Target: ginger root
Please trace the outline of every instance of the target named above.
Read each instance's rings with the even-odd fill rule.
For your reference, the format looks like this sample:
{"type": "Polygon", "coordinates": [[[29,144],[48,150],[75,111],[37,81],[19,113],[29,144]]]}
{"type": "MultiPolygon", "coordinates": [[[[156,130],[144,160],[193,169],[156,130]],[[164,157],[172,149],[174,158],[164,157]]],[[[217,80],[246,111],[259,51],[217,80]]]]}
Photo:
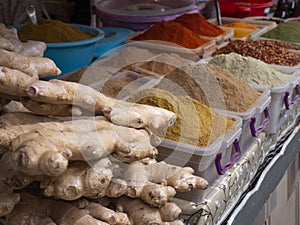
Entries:
{"type": "Polygon", "coordinates": [[[6,113],[0,116],[0,128],[3,128],[16,125],[21,125],[38,123],[47,122],[57,122],[61,121],[60,119],[52,117],[44,116],[39,115],[28,112],[13,112],[9,113],[6,113]]]}
{"type": "Polygon", "coordinates": [[[103,115],[114,124],[136,128],[149,128],[155,133],[162,129],[166,129],[172,125],[176,119],[176,115],[172,112],[161,108],[145,105],[127,102],[110,98],[98,92],[90,87],[77,83],[58,80],[51,80],[48,82],[38,80],[27,87],[27,93],[30,98],[37,101],[54,104],[73,104],[95,113],[97,115],[103,115]]]}
{"type": "Polygon", "coordinates": [[[13,44],[12,43],[12,42],[7,39],[4,38],[0,36],[0,48],[3,49],[10,51],[12,51],[14,48],[13,44]]]}
{"type": "Polygon", "coordinates": [[[8,215],[13,209],[15,205],[19,202],[20,198],[20,195],[16,193],[13,193],[13,190],[2,182],[0,182],[0,217],[8,215]]]}
{"type": "Polygon", "coordinates": [[[111,177],[103,179],[104,186],[96,191],[90,186],[86,184],[86,171],[90,171],[92,169],[84,163],[80,169],[74,163],[63,173],[60,176],[51,178],[51,182],[43,181],[42,184],[42,188],[45,189],[45,195],[67,200],[75,200],[75,199],[83,196],[90,197],[119,197],[123,195],[133,198],[139,198],[151,206],[161,206],[167,203],[176,194],[176,190],[181,191],[189,191],[192,189],[203,189],[207,188],[208,184],[206,180],[192,174],[193,172],[192,168],[184,167],[183,168],[167,164],[163,162],[156,163],[152,163],[145,165],[137,161],[129,164],[110,162],[106,166],[93,165],[90,167],[95,168],[100,172],[107,172],[108,170],[113,174],[113,178],[111,177]],[[69,193],[65,190],[73,190],[69,193]]]}
{"type": "Polygon", "coordinates": [[[95,218],[106,222],[110,224],[111,225],[131,225],[132,223],[129,219],[126,213],[118,212],[116,212],[101,205],[93,202],[90,202],[84,209],[88,211],[89,215],[90,215],[95,218]]]}
{"type": "Polygon", "coordinates": [[[66,171],[59,176],[50,178],[41,182],[41,188],[44,189],[44,195],[48,197],[54,196],[56,198],[66,200],[75,200],[83,196],[88,197],[103,197],[106,189],[108,187],[111,180],[113,176],[112,172],[110,168],[110,162],[107,158],[103,158],[91,166],[84,162],[76,162],[70,165],[66,171]]]}
{"type": "Polygon", "coordinates": [[[127,189],[125,195],[134,198],[140,197],[143,201],[153,206],[159,206],[163,205],[171,199],[176,193],[176,191],[184,192],[189,191],[193,189],[206,189],[209,183],[204,179],[198,176],[193,175],[194,172],[192,168],[188,167],[180,167],[168,164],[164,162],[150,163],[146,165],[138,161],[128,164],[120,164],[120,175],[115,177],[127,181],[127,189]]]}
{"type": "Polygon", "coordinates": [[[16,28],[12,28],[10,29],[6,28],[4,24],[0,23],[0,48],[10,51],[18,52],[19,53],[25,56],[38,56],[42,57],[44,54],[45,49],[46,51],[46,43],[40,41],[36,41],[30,40],[26,42],[21,42],[18,36],[18,34],[16,28]]]}
{"type": "Polygon", "coordinates": [[[2,182],[6,185],[13,190],[19,190],[24,188],[34,181],[38,181],[42,179],[42,177],[33,176],[29,176],[18,170],[15,166],[12,161],[12,152],[10,151],[6,151],[2,153],[0,160],[0,175],[1,179],[0,182],[2,182]]]}
{"type": "Polygon", "coordinates": [[[34,82],[38,78],[30,76],[18,70],[9,68],[7,67],[0,66],[0,91],[1,93],[19,97],[22,97],[27,96],[26,89],[27,86],[34,82]]]}
{"type": "Polygon", "coordinates": [[[62,105],[46,103],[38,102],[29,99],[24,98],[20,100],[25,107],[32,112],[40,115],[49,116],[67,117],[72,116],[81,116],[83,113],[83,111],[80,107],[76,106],[68,105],[60,104],[62,105]]]}
{"type": "Polygon", "coordinates": [[[21,71],[33,77],[40,78],[46,77],[49,76],[56,76],[62,73],[60,70],[51,59],[43,57],[37,57],[25,56],[18,53],[14,52],[7,51],[3,49],[0,49],[0,66],[7,67],[21,71]]]}
{"type": "MultiPolygon", "coordinates": [[[[65,128],[76,129],[71,127],[71,122],[78,125],[84,121],[77,120],[65,122],[60,124],[55,122],[43,123],[39,123],[38,129],[30,131],[28,125],[13,126],[1,129],[16,132],[15,127],[26,127],[20,131],[26,131],[11,141],[9,147],[12,151],[12,161],[17,169],[30,176],[37,176],[41,175],[58,176],[66,170],[69,160],[78,160],[85,161],[96,160],[111,154],[119,161],[130,162],[150,157],[154,158],[158,153],[157,149],[150,144],[149,135],[145,130],[140,130],[124,127],[114,125],[106,121],[102,120],[95,121],[94,124],[98,130],[89,132],[80,132],[60,131],[65,128]],[[45,124],[52,124],[53,131],[49,125],[50,130],[46,128],[45,124]]],[[[91,121],[86,120],[84,127],[91,121]]],[[[7,135],[7,131],[2,133],[7,135]]]]}
{"type": "Polygon", "coordinates": [[[76,105],[86,109],[97,114],[101,114],[102,111],[98,112],[98,104],[104,107],[106,106],[109,107],[113,104],[111,100],[102,94],[98,92],[90,87],[79,83],[63,81],[62,80],[52,79],[54,80],[46,81],[38,80],[27,87],[27,94],[33,101],[55,104],[59,104],[76,105]]]}
{"type": "Polygon", "coordinates": [[[59,224],[70,225],[109,225],[109,224],[100,220],[94,218],[88,214],[88,211],[76,208],[72,204],[61,201],[54,200],[41,198],[31,195],[27,193],[21,193],[21,198],[20,202],[16,205],[11,213],[7,215],[6,220],[8,225],[25,224],[53,225],[59,224]]]}
{"type": "Polygon", "coordinates": [[[49,140],[42,137],[38,139],[31,139],[24,142],[15,150],[12,151],[12,160],[17,169],[30,176],[39,176],[41,175],[56,176],[62,173],[67,169],[68,165],[68,158],[70,158],[72,154],[67,148],[58,149],[56,145],[49,140]]]}
{"type": "Polygon", "coordinates": [[[23,48],[23,45],[21,41],[19,40],[17,32],[17,29],[15,28],[8,29],[3,23],[0,23],[0,37],[1,37],[7,40],[13,45],[12,49],[5,49],[8,50],[17,52],[21,52],[23,48]]]}
{"type": "Polygon", "coordinates": [[[11,101],[11,99],[8,99],[0,95],[0,108],[1,114],[3,110],[4,111],[5,106],[9,104],[11,101]]]}
{"type": "Polygon", "coordinates": [[[10,146],[11,141],[20,135],[24,133],[25,133],[37,130],[42,129],[57,131],[67,131],[86,132],[98,130],[103,128],[104,124],[100,119],[92,120],[85,120],[81,119],[81,120],[68,121],[64,122],[44,122],[33,124],[18,125],[7,127],[0,129],[0,148],[5,149],[9,148],[10,146]]]}
{"type": "Polygon", "coordinates": [[[149,225],[153,224],[168,225],[184,225],[178,218],[181,213],[181,209],[174,203],[169,202],[160,208],[155,208],[151,207],[143,202],[139,199],[133,199],[126,197],[122,197],[117,200],[116,207],[118,211],[127,213],[128,217],[132,220],[134,225],[149,225]]]}
{"type": "Polygon", "coordinates": [[[45,51],[47,47],[45,43],[40,41],[28,40],[28,41],[23,43],[23,48],[21,52],[19,53],[25,56],[42,57],[43,57],[45,51]]]}

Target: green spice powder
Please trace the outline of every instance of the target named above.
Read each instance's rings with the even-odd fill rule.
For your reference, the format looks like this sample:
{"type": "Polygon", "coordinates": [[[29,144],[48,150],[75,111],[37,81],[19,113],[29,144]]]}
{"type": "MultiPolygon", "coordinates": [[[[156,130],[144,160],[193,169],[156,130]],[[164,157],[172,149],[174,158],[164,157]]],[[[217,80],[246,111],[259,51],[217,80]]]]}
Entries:
{"type": "Polygon", "coordinates": [[[292,22],[285,22],[278,25],[278,26],[266,33],[261,36],[262,37],[279,40],[295,43],[300,43],[300,22],[294,21],[290,21],[292,22]]]}
{"type": "Polygon", "coordinates": [[[229,54],[221,54],[213,57],[209,63],[213,64],[222,68],[228,71],[235,76],[250,84],[255,84],[268,86],[273,87],[279,86],[284,84],[287,80],[291,78],[293,74],[289,74],[283,73],[274,69],[269,65],[261,61],[251,57],[245,57],[236,53],[231,53],[229,54]]]}

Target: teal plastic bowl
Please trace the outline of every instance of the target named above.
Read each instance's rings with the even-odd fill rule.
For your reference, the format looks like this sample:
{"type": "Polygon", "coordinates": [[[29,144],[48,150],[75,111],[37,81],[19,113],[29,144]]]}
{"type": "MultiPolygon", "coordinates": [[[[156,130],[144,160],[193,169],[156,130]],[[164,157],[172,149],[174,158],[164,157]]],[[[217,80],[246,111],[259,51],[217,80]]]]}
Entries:
{"type": "Polygon", "coordinates": [[[129,29],[116,27],[102,27],[101,29],[104,33],[105,37],[99,41],[97,43],[95,49],[94,55],[94,59],[101,57],[102,57],[102,55],[111,50],[125,43],[127,36],[134,33],[134,31],[129,29]]]}
{"type": "MultiPolygon", "coordinates": [[[[92,62],[94,55],[96,44],[100,39],[104,38],[104,32],[97,28],[92,27],[84,25],[74,24],[69,24],[76,27],[77,27],[81,30],[92,34],[97,36],[86,40],[73,42],[51,43],[46,43],[47,47],[46,51],[44,52],[44,56],[53,60],[57,66],[62,71],[62,75],[70,72],[80,68],[84,66],[89,66],[92,62]]],[[[57,77],[50,77],[44,78],[47,80],[52,79],[57,77]]]]}

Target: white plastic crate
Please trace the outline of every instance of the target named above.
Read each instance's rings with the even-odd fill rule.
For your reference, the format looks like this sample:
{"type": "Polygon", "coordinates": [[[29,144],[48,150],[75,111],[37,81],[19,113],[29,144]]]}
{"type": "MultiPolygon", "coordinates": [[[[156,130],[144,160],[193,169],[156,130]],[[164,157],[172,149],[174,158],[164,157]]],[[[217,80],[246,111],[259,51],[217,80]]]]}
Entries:
{"type": "Polygon", "coordinates": [[[238,112],[228,111],[222,112],[228,115],[233,115],[238,116],[242,118],[242,131],[240,139],[240,144],[241,154],[245,153],[256,140],[259,133],[265,131],[265,130],[270,122],[269,107],[271,101],[270,90],[266,89],[257,100],[253,106],[249,110],[245,112],[238,112]]]}
{"type": "Polygon", "coordinates": [[[297,99],[292,99],[292,96],[293,90],[299,83],[299,75],[298,77],[296,73],[294,73],[289,80],[280,86],[276,87],[268,87],[260,85],[253,85],[254,88],[260,91],[264,90],[269,89],[271,93],[271,101],[269,109],[270,117],[270,122],[266,129],[265,130],[268,134],[272,134],[276,133],[280,129],[284,129],[282,126],[286,124],[291,112],[291,108],[296,104],[297,99]]]}
{"type": "Polygon", "coordinates": [[[281,140],[292,128],[295,124],[299,115],[299,110],[300,96],[299,83],[299,76],[297,81],[297,79],[293,82],[291,82],[290,87],[288,92],[289,96],[284,99],[285,106],[287,110],[286,114],[287,114],[286,120],[282,123],[280,128],[279,129],[277,137],[277,142],[281,140]]]}
{"type": "Polygon", "coordinates": [[[298,70],[297,68],[296,74],[299,78],[298,82],[295,83],[292,88],[293,88],[292,94],[293,93],[292,97],[293,101],[293,108],[292,106],[293,113],[292,111],[294,118],[296,118],[297,119],[300,115],[300,67],[298,70]]]}
{"type": "Polygon", "coordinates": [[[282,123],[277,133],[277,137],[276,142],[278,142],[281,138],[285,136],[286,134],[295,124],[299,115],[300,93],[299,85],[300,83],[300,79],[299,66],[286,66],[272,65],[273,67],[274,68],[280,71],[287,73],[294,73],[295,78],[290,80],[290,85],[288,90],[285,94],[284,101],[284,105],[287,111],[286,112],[286,118],[282,123]]]}
{"type": "MultiPolygon", "coordinates": [[[[189,166],[193,168],[195,172],[195,174],[204,178],[209,182],[209,186],[212,187],[215,181],[229,169],[234,165],[241,155],[239,144],[239,138],[240,140],[242,122],[241,118],[236,116],[229,116],[235,119],[235,122],[230,130],[220,137],[209,146],[204,147],[200,147],[182,143],[176,142],[169,140],[165,140],[157,147],[159,152],[158,161],[163,160],[168,163],[179,166],[189,166]]],[[[190,193],[183,193],[177,194],[182,198],[187,200],[196,201],[200,200],[207,192],[206,190],[195,190],[190,193]]]]}

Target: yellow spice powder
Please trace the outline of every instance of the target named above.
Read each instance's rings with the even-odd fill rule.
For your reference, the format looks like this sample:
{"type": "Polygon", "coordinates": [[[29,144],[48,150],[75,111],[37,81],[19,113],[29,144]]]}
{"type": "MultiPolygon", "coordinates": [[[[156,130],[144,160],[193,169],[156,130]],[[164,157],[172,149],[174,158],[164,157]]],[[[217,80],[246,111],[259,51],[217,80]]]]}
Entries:
{"type": "Polygon", "coordinates": [[[177,119],[174,125],[167,130],[165,138],[171,140],[188,144],[200,146],[201,147],[208,146],[229,129],[234,124],[234,119],[225,117],[216,112],[198,101],[187,96],[176,96],[164,90],[155,88],[150,88],[136,93],[130,97],[129,101],[136,102],[166,109],[172,111],[177,115],[177,119]]]}

